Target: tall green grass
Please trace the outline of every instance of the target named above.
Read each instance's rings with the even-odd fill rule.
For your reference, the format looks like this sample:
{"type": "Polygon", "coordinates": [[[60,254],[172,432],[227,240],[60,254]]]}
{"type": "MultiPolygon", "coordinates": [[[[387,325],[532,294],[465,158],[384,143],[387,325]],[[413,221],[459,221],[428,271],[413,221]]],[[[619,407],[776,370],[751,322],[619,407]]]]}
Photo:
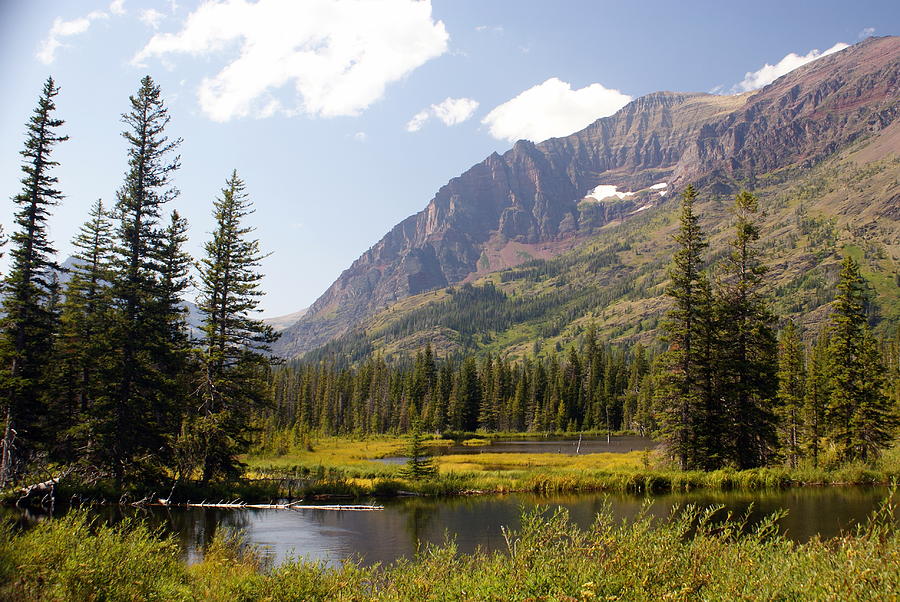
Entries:
{"type": "Polygon", "coordinates": [[[749,531],[741,518],[722,518],[714,511],[688,507],[660,522],[646,511],[633,522],[615,522],[608,510],[601,512],[590,529],[573,527],[565,510],[527,512],[518,531],[506,532],[507,550],[460,555],[452,541],[422,549],[415,558],[384,566],[365,567],[350,561],[337,568],[295,560],[269,569],[233,535],[219,536],[207,551],[204,560],[190,567],[179,561],[175,543],[134,522],[115,527],[93,522],[79,512],[16,534],[8,528],[0,534],[0,599],[21,600],[507,600],[516,599],[605,600],[807,600],[896,600],[900,594],[900,540],[893,506],[889,501],[862,527],[835,540],[795,543],[778,534],[775,515],[749,531]]]}

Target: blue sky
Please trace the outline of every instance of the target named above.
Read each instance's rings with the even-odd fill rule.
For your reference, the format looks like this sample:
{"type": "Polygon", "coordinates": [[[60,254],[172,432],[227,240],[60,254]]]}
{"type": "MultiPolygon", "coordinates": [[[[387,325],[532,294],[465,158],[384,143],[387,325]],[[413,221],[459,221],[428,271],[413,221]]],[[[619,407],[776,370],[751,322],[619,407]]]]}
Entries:
{"type": "Polygon", "coordinates": [[[243,177],[257,209],[251,220],[266,251],[264,314],[285,314],[310,305],[346,267],[397,222],[423,208],[442,184],[494,151],[504,152],[518,136],[537,140],[573,132],[631,99],[656,90],[736,92],[759,87],[790,68],[868,36],[900,34],[900,9],[895,2],[604,2],[500,0],[354,0],[100,1],[0,0],[0,79],[5,97],[0,115],[0,196],[7,204],[0,217],[8,233],[14,207],[8,199],[18,192],[24,125],[48,74],[61,86],[57,113],[71,139],[56,150],[60,186],[67,197],[51,221],[51,236],[64,257],[71,249],[69,242],[96,197],[112,204],[126,167],[120,119],[142,76],[149,72],[160,85],[172,117],[168,134],[182,137],[182,168],[175,179],[182,196],[171,204],[191,221],[190,251],[197,255],[211,228],[210,205],[233,168],[243,177]]]}

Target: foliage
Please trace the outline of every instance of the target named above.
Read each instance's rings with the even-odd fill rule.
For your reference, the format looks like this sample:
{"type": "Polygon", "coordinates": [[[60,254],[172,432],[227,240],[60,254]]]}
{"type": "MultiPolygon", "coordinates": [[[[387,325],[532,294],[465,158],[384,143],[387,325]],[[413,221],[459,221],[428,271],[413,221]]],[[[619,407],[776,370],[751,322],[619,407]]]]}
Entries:
{"type": "Polygon", "coordinates": [[[427,455],[423,445],[422,433],[420,424],[416,423],[411,431],[409,445],[406,452],[409,459],[405,467],[399,474],[399,476],[415,481],[432,477],[437,474],[437,469],[432,459],[427,455]]]}
{"type": "Polygon", "coordinates": [[[51,359],[53,338],[57,325],[58,315],[50,303],[53,292],[52,270],[59,269],[53,258],[55,252],[47,235],[47,222],[51,209],[64,197],[56,188],[58,181],[51,171],[59,164],[50,157],[55,145],[69,138],[54,131],[65,122],[53,116],[59,89],[52,78],[47,78],[36,107],[26,126],[25,148],[20,153],[23,158],[22,191],[12,199],[19,208],[15,216],[16,229],[11,236],[11,270],[3,282],[4,294],[0,324],[0,393],[3,399],[3,436],[0,445],[0,488],[20,476],[33,456],[42,448],[46,449],[49,438],[48,385],[46,366],[51,359]]]}
{"type": "Polygon", "coordinates": [[[892,515],[894,507],[889,500],[864,526],[835,540],[794,543],[778,533],[776,514],[750,530],[742,518],[722,517],[720,510],[688,507],[664,520],[653,520],[645,508],[632,522],[617,522],[605,507],[587,530],[572,525],[565,510],[538,509],[523,515],[519,530],[505,530],[507,550],[460,554],[452,541],[420,550],[415,559],[370,568],[349,560],[336,568],[297,559],[263,573],[258,558],[232,537],[218,537],[202,561],[190,567],[178,561],[174,541],[155,537],[139,524],[116,527],[89,524],[82,515],[45,523],[25,532],[0,539],[0,596],[23,600],[56,599],[78,600],[99,599],[235,600],[294,599],[314,600],[503,599],[892,599],[900,595],[900,539],[892,515]]]}
{"type": "Polygon", "coordinates": [[[831,319],[829,353],[827,368],[830,384],[826,413],[833,439],[837,445],[841,460],[868,459],[875,456],[892,440],[897,408],[891,406],[884,389],[885,370],[877,350],[876,343],[868,328],[865,309],[866,288],[857,263],[848,255],[843,262],[831,319]]]}
{"type": "Polygon", "coordinates": [[[261,274],[256,272],[262,259],[258,241],[246,238],[253,230],[241,222],[253,211],[244,184],[234,171],[228,181],[220,199],[215,200],[213,215],[217,225],[212,237],[204,246],[205,256],[199,263],[201,285],[198,306],[203,319],[201,346],[196,392],[198,411],[186,418],[185,435],[199,442],[195,456],[204,483],[215,477],[235,477],[238,473],[237,455],[245,451],[248,444],[247,434],[254,411],[268,400],[269,392],[266,378],[269,346],[277,337],[271,327],[252,317],[259,303],[261,274]]]}

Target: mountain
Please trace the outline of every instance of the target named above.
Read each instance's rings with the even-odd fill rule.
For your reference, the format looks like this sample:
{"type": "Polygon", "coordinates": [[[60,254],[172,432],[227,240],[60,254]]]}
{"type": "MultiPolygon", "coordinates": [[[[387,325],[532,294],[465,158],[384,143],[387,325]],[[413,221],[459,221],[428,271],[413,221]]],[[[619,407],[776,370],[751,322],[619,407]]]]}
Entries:
{"type": "MultiPolygon", "coordinates": [[[[679,190],[691,182],[715,202],[708,213],[721,218],[710,225],[715,230],[727,218],[720,201],[744,186],[770,197],[798,185],[814,172],[829,160],[838,160],[842,174],[853,165],[870,165],[898,153],[897,117],[900,113],[900,37],[882,37],[866,41],[803,66],[758,91],[730,96],[695,93],[657,92],[638,99],[579,132],[537,144],[521,140],[503,155],[493,154],[441,188],[423,211],[401,222],[343,272],[297,323],[285,330],[275,352],[288,357],[321,347],[330,341],[356,337],[390,321],[383,315],[386,308],[399,315],[428,303],[447,303],[443,291],[448,286],[477,281],[505,269],[493,282],[515,282],[510,269],[525,263],[540,271],[559,259],[577,264],[576,258],[606,245],[608,253],[623,254],[609,247],[638,232],[665,249],[665,226],[679,190]],[[852,158],[844,152],[861,143],[868,149],[852,158]]],[[[836,200],[806,218],[814,223],[843,215],[869,215],[871,220],[852,227],[867,229],[877,241],[890,247],[899,196],[888,198],[885,215],[871,215],[875,191],[854,197],[851,204],[836,200]]],[[[862,180],[877,179],[887,189],[876,192],[896,194],[895,163],[862,180]]],[[[654,262],[639,261],[630,266],[635,270],[656,269],[658,281],[662,267],[646,268],[654,262]]],[[[459,343],[460,331],[452,328],[444,336],[459,343]]],[[[617,278],[634,279],[633,269],[617,278]]],[[[598,307],[584,302],[582,312],[598,307]]],[[[648,248],[644,260],[656,254],[648,248]]],[[[588,291],[597,283],[584,283],[588,291]]],[[[580,319],[572,314],[567,323],[580,319]]]]}
{"type": "Polygon", "coordinates": [[[303,308],[301,310],[285,315],[262,319],[262,322],[273,327],[277,331],[282,331],[296,323],[301,318],[306,314],[309,308],[303,308]]]}

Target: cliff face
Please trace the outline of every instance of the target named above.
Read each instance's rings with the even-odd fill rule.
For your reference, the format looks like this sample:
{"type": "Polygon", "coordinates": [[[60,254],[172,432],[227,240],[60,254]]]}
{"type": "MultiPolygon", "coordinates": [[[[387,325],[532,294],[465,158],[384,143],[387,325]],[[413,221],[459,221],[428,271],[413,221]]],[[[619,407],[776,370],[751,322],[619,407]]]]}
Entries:
{"type": "MultiPolygon", "coordinates": [[[[888,127],[900,114],[900,38],[872,38],[858,45],[816,61],[794,71],[757,92],[731,96],[690,93],[657,92],[635,100],[610,117],[602,118],[578,133],[536,144],[521,140],[503,155],[493,154],[441,188],[423,211],[402,221],[344,271],[296,324],[285,330],[276,352],[287,357],[318,347],[391,302],[424,291],[460,282],[475,272],[488,247],[514,243],[522,248],[549,247],[589,234],[609,220],[627,216],[636,203],[596,204],[586,214],[578,204],[597,184],[611,184],[625,190],[640,190],[662,181],[673,187],[706,179],[726,183],[790,165],[814,162],[860,137],[888,127]]],[[[507,254],[505,267],[528,258],[528,253],[507,254]]]]}

